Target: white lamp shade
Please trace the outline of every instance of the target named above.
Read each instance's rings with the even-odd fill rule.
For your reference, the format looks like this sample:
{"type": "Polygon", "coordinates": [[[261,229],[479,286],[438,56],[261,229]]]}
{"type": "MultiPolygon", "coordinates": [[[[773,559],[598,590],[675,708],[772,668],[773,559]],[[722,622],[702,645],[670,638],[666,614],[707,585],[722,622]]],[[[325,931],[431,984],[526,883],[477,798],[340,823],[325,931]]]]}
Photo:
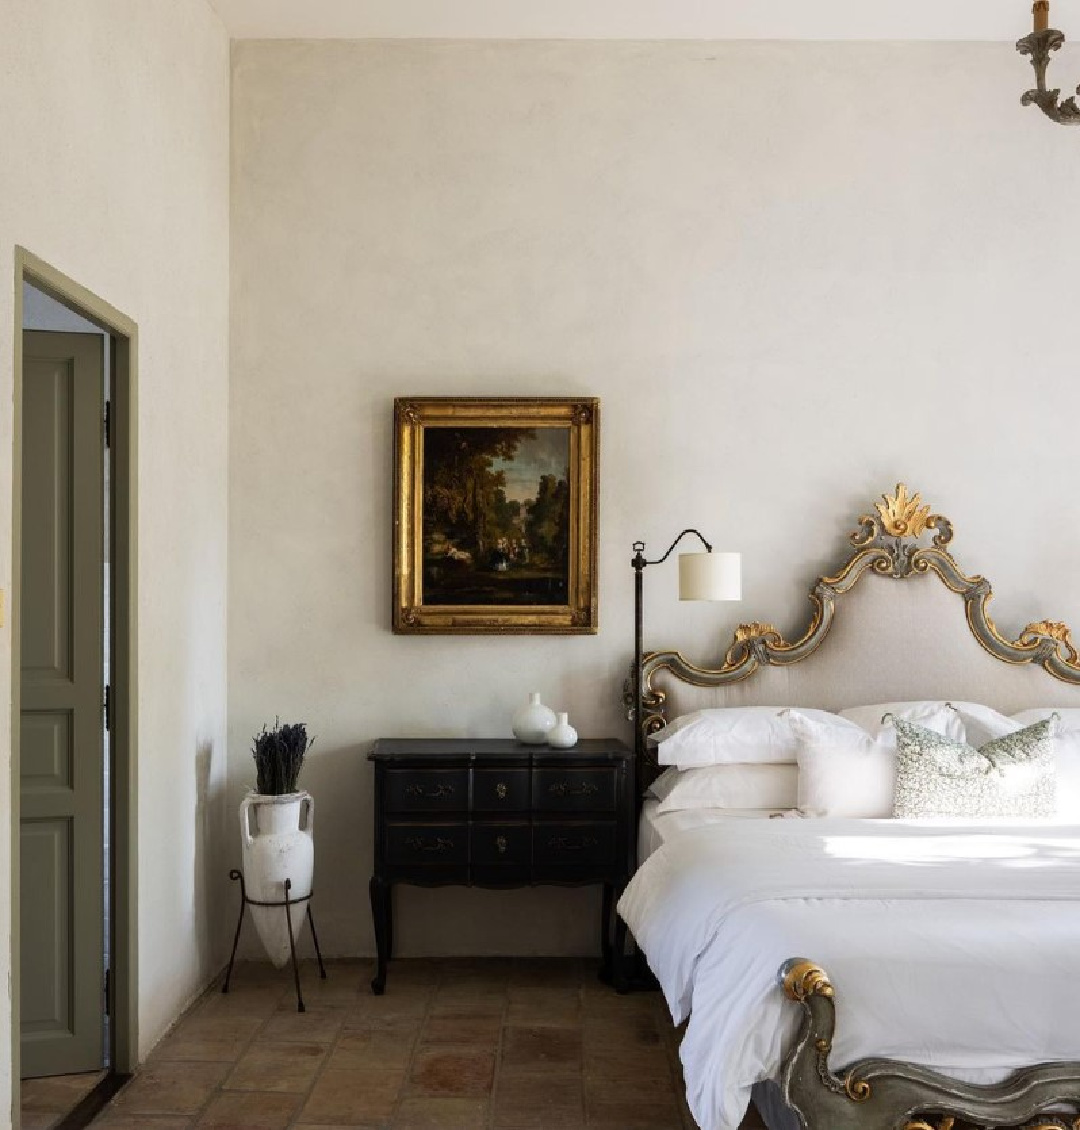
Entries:
{"type": "Polygon", "coordinates": [[[679,555],[679,599],[699,601],[736,601],[741,599],[741,554],[736,552],[699,552],[679,555]]]}

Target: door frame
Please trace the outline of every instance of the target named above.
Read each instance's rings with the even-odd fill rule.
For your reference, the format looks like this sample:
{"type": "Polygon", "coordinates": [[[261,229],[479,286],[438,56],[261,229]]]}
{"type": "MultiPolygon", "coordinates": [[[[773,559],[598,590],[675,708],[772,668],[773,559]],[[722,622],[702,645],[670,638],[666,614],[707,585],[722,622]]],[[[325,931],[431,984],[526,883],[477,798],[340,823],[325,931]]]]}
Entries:
{"type": "Polygon", "coordinates": [[[112,646],[111,667],[112,704],[111,757],[112,772],[111,965],[112,970],[111,1071],[129,1075],[138,1064],[137,670],[137,447],[138,327],[133,320],[23,247],[15,246],[12,582],[10,617],[12,646],[11,795],[11,874],[12,1126],[20,1126],[20,719],[21,691],[19,611],[22,533],[22,446],[23,286],[25,282],[103,327],[111,335],[111,445],[113,464],[111,523],[112,646]]]}

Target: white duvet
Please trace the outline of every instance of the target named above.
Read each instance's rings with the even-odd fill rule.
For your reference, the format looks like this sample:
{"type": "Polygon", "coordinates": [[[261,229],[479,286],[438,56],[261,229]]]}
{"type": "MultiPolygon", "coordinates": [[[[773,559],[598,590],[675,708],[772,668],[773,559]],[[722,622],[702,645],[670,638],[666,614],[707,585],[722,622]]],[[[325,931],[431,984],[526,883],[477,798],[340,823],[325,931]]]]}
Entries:
{"type": "Polygon", "coordinates": [[[838,1020],[832,1066],[874,1054],[920,1063],[975,1081],[989,1081],[1023,1065],[1054,1059],[1080,1060],[1080,979],[1074,970],[1080,947],[1080,826],[820,819],[722,822],[679,833],[642,864],[617,907],[659,980],[676,1024],[690,1018],[681,1050],[689,1105],[702,1130],[737,1130],[756,1080],[776,1079],[801,1015],[777,985],[777,970],[790,957],[808,957],[825,967],[836,989],[838,1020]]]}

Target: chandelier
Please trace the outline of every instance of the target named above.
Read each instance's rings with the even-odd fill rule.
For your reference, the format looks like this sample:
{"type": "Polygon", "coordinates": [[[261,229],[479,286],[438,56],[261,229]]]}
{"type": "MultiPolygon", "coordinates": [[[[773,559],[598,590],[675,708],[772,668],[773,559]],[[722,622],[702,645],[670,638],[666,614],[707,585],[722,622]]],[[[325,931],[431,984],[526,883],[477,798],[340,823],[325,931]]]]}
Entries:
{"type": "Polygon", "coordinates": [[[1052,52],[1059,50],[1065,40],[1063,33],[1049,27],[1049,0],[1036,0],[1033,7],[1034,25],[1033,32],[1017,41],[1017,50],[1023,55],[1029,55],[1036,76],[1037,86],[1024,93],[1021,101],[1024,106],[1035,104],[1054,122],[1069,125],[1080,124],[1080,107],[1073,95],[1060,102],[1060,89],[1047,89],[1046,73],[1052,52]]]}

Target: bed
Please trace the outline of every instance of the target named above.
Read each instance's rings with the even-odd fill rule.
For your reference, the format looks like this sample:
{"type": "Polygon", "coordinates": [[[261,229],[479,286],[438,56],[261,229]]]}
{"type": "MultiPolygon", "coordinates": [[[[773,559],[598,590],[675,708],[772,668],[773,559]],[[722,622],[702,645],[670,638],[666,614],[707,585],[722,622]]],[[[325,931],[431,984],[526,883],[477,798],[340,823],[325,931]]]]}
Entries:
{"type": "MultiPolygon", "coordinates": [[[[768,818],[776,812],[659,812],[656,801],[645,801],[639,830],[639,870],[618,907],[658,980],[677,1024],[689,1019],[681,1051],[689,1105],[703,1130],[736,1130],[751,1095],[771,1130],[950,1130],[961,1121],[978,1126],[1080,1130],[1080,986],[1073,967],[1080,940],[1080,824],[1058,820],[958,821],[768,818]]],[[[984,577],[964,575],[951,554],[952,525],[898,487],[852,534],[854,551],[838,572],[814,582],[811,625],[792,643],[769,624],[741,625],[720,667],[693,666],[675,650],[648,654],[641,669],[646,708],[638,729],[639,774],[646,784],[658,770],[644,737],[675,716],[706,706],[812,705],[833,710],[860,702],[942,698],[986,702],[1011,711],[1040,706],[1080,707],[1080,665],[1066,626],[1049,620],[1028,625],[1014,639],[1001,633],[987,610],[992,590],[984,577]]]]}

